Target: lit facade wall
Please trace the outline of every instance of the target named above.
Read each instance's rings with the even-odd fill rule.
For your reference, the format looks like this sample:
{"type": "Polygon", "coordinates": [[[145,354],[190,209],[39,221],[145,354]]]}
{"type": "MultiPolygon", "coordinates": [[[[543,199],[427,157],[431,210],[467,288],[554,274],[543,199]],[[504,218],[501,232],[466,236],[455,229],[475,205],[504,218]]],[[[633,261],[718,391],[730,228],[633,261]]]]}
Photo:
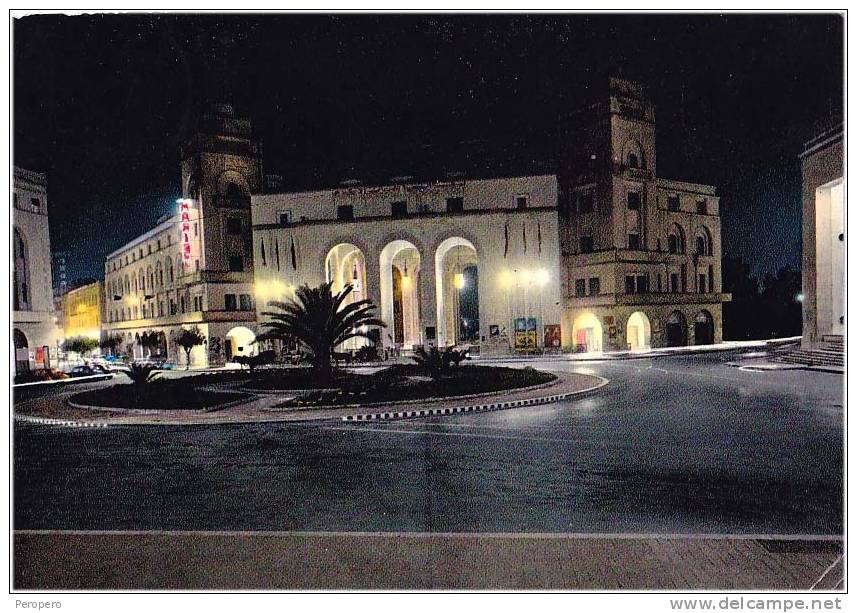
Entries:
{"type": "Polygon", "coordinates": [[[831,337],[841,338],[845,329],[845,196],[843,151],[843,131],[841,125],[821,134],[807,144],[802,155],[803,199],[802,285],[803,299],[803,346],[808,349],[816,347],[831,337]]]}
{"type": "Polygon", "coordinates": [[[99,340],[101,336],[101,329],[103,309],[103,286],[100,280],[69,291],[62,296],[62,313],[63,331],[65,339],[81,336],[99,340]]]}
{"type": "Polygon", "coordinates": [[[15,351],[16,369],[35,368],[35,348],[48,346],[51,352],[56,352],[61,331],[57,325],[57,315],[54,309],[52,290],[51,259],[47,194],[47,180],[44,174],[14,167],[13,206],[13,277],[12,281],[13,303],[13,347],[15,351]]]}
{"type": "Polygon", "coordinates": [[[539,348],[543,345],[544,326],[560,324],[560,259],[558,233],[557,184],[555,175],[546,175],[399,185],[343,188],[302,193],[269,194],[253,196],[254,249],[255,274],[260,322],[268,300],[287,298],[298,285],[318,285],[330,276],[324,265],[338,245],[354,245],[365,260],[365,290],[360,297],[368,297],[379,306],[379,314],[389,325],[380,338],[385,346],[420,344],[449,345],[472,333],[470,344],[478,344],[482,353],[508,352],[514,344],[514,322],[520,318],[535,320],[539,348]],[[459,307],[456,276],[474,263],[477,271],[478,333],[455,330],[459,307]],[[407,286],[419,299],[411,310],[406,299],[400,313],[394,308],[392,290],[386,289],[392,265],[398,267],[396,275],[415,279],[416,286],[407,286]],[[402,328],[413,328],[413,317],[419,318],[418,332],[405,335],[409,342],[396,343],[392,338],[397,316],[404,318],[402,328]],[[410,269],[397,262],[394,252],[409,253],[410,269]],[[337,219],[337,209],[346,205],[353,220],[337,219]]]}
{"type": "Polygon", "coordinates": [[[158,356],[184,366],[185,352],[173,342],[182,329],[199,326],[207,342],[191,352],[191,367],[201,367],[222,364],[235,355],[257,351],[254,345],[235,342],[237,329],[255,331],[255,309],[252,280],[253,270],[249,199],[250,190],[258,189],[260,168],[258,145],[250,139],[250,121],[233,117],[231,106],[220,105],[202,118],[197,132],[183,148],[181,164],[183,197],[177,201],[175,213],[163,219],[156,227],[109,254],[105,266],[105,333],[123,337],[118,353],[137,358],[158,356]],[[150,351],[139,346],[138,340],[147,330],[163,334],[163,347],[150,351]]]}

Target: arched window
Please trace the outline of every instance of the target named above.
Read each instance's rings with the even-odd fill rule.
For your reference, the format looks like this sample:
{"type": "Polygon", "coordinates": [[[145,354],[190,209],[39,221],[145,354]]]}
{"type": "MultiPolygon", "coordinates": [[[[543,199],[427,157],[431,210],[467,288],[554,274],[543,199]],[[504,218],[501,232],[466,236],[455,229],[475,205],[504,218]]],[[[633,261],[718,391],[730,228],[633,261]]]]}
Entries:
{"type": "Polygon", "coordinates": [[[713,247],[711,235],[707,228],[701,227],[696,238],[696,255],[702,255],[709,256],[713,255],[713,247]]]}
{"type": "Polygon", "coordinates": [[[630,152],[628,155],[627,164],[629,168],[635,169],[639,168],[639,158],[635,152],[630,152]]]}
{"type": "Polygon", "coordinates": [[[29,268],[27,247],[19,230],[15,227],[14,232],[14,277],[15,281],[14,310],[30,310],[32,307],[30,303],[30,297],[29,268]]]}
{"type": "Polygon", "coordinates": [[[682,229],[678,224],[674,224],[670,232],[668,239],[668,251],[672,254],[681,254],[685,253],[685,244],[684,233],[682,229]]]}
{"type": "Polygon", "coordinates": [[[168,281],[171,285],[174,281],[174,270],[172,260],[171,258],[166,258],[166,265],[168,281]]]}
{"type": "Polygon", "coordinates": [[[124,278],[124,294],[130,294],[130,280],[128,275],[126,274],[124,278]]]}
{"type": "Polygon", "coordinates": [[[160,260],[156,265],[156,274],[157,282],[159,287],[163,287],[163,271],[162,266],[160,260]]]}

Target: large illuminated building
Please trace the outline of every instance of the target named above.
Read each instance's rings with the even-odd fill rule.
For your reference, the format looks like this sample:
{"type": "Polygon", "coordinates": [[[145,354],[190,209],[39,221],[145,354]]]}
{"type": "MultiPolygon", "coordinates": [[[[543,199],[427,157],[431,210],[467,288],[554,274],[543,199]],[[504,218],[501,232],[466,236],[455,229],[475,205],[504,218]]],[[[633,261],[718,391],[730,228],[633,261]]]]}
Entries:
{"type": "Polygon", "coordinates": [[[65,338],[83,337],[100,340],[104,307],[103,294],[103,285],[99,280],[69,289],[61,298],[61,304],[63,333],[65,338]]]}
{"type": "Polygon", "coordinates": [[[611,78],[598,100],[564,121],[559,162],[512,172],[480,168],[428,177],[401,176],[382,181],[348,181],[314,190],[256,194],[252,198],[253,242],[258,311],[264,311],[266,302],[291,296],[296,286],[331,281],[336,289],[353,284],[353,300],[368,298],[376,303],[387,326],[378,339],[386,348],[407,351],[415,345],[473,344],[483,354],[538,350],[599,351],[715,343],[722,339],[721,305],[730,297],[721,293],[719,200],[712,186],[659,178],[656,173],[655,119],[653,108],[639,84],[611,78]]]}
{"type": "Polygon", "coordinates": [[[817,352],[812,358],[816,362],[830,361],[842,366],[843,337],[845,332],[846,293],[845,258],[845,202],[843,128],[841,124],[822,133],[807,143],[801,156],[803,181],[803,254],[802,277],[803,299],[803,330],[802,349],[817,352]]]}
{"type": "Polygon", "coordinates": [[[17,167],[14,170],[12,248],[13,261],[12,286],[13,328],[12,332],[16,372],[54,365],[51,360],[55,355],[57,342],[60,335],[53,303],[47,191],[47,180],[45,174],[17,167]]]}
{"type": "Polygon", "coordinates": [[[250,194],[259,189],[261,180],[260,145],[252,139],[250,121],[236,117],[229,105],[219,105],[203,118],[194,136],[181,149],[181,168],[183,196],[177,201],[175,212],[162,218],[155,227],[109,254],[105,266],[105,311],[104,334],[122,336],[119,352],[135,357],[164,357],[180,365],[185,365],[185,352],[175,344],[175,339],[182,329],[197,326],[205,338],[205,343],[192,349],[190,367],[201,367],[222,364],[237,355],[244,355],[257,351],[253,344],[256,314],[253,292],[253,256],[251,247],[250,194]],[[140,340],[145,332],[155,332],[161,340],[157,347],[141,347],[140,340]]]}

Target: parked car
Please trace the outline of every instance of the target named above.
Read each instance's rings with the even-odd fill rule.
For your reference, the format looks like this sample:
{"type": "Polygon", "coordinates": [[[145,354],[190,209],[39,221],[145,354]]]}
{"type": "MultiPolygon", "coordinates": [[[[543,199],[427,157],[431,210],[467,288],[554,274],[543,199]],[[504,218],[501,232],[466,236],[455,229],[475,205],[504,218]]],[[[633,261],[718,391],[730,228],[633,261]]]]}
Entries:
{"type": "Polygon", "coordinates": [[[80,377],[97,375],[102,373],[96,370],[92,367],[84,365],[79,365],[81,366],[76,366],[68,373],[70,377],[80,377]]]}

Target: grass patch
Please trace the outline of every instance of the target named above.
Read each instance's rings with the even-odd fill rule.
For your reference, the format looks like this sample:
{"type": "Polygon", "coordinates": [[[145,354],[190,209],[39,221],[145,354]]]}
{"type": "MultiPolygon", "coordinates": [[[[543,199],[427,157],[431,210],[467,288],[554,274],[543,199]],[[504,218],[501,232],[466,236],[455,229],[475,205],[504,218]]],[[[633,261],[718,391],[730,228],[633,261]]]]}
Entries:
{"type": "Polygon", "coordinates": [[[120,384],[75,395],[70,398],[71,402],[79,404],[125,409],[164,409],[195,410],[206,409],[221,404],[249,397],[247,394],[228,392],[200,390],[185,380],[165,380],[161,379],[142,386],[130,384],[120,384]]]}
{"type": "Polygon", "coordinates": [[[488,366],[463,366],[452,369],[440,379],[428,379],[417,365],[396,365],[372,375],[352,375],[338,379],[336,385],[341,389],[334,391],[309,391],[278,405],[279,408],[303,408],[326,405],[368,404],[481,394],[521,388],[547,383],[556,379],[555,375],[530,368],[519,369],[488,366]]]}

